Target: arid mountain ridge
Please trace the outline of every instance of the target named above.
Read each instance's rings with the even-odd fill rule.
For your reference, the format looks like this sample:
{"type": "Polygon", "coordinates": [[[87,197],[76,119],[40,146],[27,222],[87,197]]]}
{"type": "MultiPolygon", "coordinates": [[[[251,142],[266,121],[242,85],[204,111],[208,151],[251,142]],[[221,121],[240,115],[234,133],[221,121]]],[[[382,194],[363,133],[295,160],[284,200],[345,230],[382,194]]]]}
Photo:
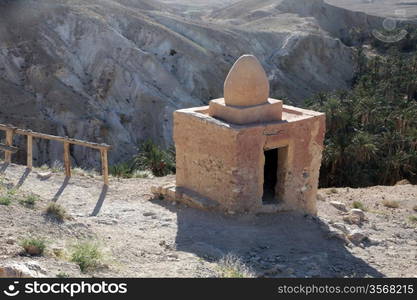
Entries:
{"type": "MultiPolygon", "coordinates": [[[[269,77],[273,97],[288,99],[298,104],[315,93],[348,87],[354,75],[355,67],[354,50],[341,41],[349,34],[349,28],[360,27],[365,33],[381,25],[383,18],[334,6],[323,0],[271,0],[263,1],[247,0],[235,2],[220,9],[208,8],[195,12],[184,10],[180,12],[177,5],[149,0],[51,0],[29,1],[2,1],[0,7],[0,122],[47,133],[106,143],[114,146],[109,159],[112,164],[128,159],[136,152],[136,146],[147,137],[165,146],[172,144],[172,112],[179,108],[204,105],[211,99],[222,96],[224,79],[233,62],[242,54],[249,53],[256,55],[262,63],[269,77]]],[[[35,140],[34,156],[36,164],[61,160],[62,145],[35,140]]],[[[96,166],[99,156],[79,146],[71,150],[72,163],[86,167],[96,166]]],[[[17,156],[17,160],[25,158],[22,150],[17,156]]],[[[25,141],[16,139],[17,143],[23,145],[25,141]]]]}

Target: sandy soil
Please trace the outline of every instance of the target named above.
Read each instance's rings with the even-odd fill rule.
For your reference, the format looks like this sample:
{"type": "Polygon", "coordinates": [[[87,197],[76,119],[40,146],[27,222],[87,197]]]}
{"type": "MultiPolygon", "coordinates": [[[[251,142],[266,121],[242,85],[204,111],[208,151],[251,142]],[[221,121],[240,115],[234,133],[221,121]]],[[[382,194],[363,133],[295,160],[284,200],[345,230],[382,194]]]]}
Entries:
{"type": "Polygon", "coordinates": [[[256,276],[277,277],[395,277],[412,277],[417,275],[417,225],[407,218],[411,215],[417,215],[412,209],[417,203],[417,187],[410,185],[361,189],[332,189],[320,190],[319,217],[290,214],[223,216],[153,199],[150,190],[151,186],[173,180],[172,176],[163,178],[122,180],[113,178],[108,190],[103,188],[100,178],[76,174],[67,182],[63,174],[55,173],[48,180],[42,180],[37,177],[38,169],[28,173],[23,166],[11,165],[0,165],[2,187],[17,189],[20,195],[31,193],[39,195],[41,199],[34,209],[27,208],[15,201],[9,206],[0,205],[0,266],[15,263],[28,267],[35,276],[55,276],[59,273],[65,273],[71,276],[186,277],[206,277],[221,276],[219,259],[231,253],[256,276]],[[106,254],[103,267],[86,274],[81,273],[77,265],[54,253],[69,252],[76,240],[93,240],[98,242],[106,254]],[[44,237],[48,240],[48,249],[44,257],[28,257],[21,254],[20,240],[31,234],[44,237]],[[366,220],[360,226],[347,224],[342,220],[346,213],[332,206],[331,201],[343,202],[349,211],[354,201],[360,201],[365,207],[366,220]],[[43,210],[49,201],[55,201],[65,207],[72,219],[60,224],[49,221],[44,217],[43,210]],[[348,232],[359,230],[367,237],[362,242],[354,244],[348,241],[339,229],[342,224],[348,232]],[[385,200],[399,201],[400,207],[396,209],[386,208],[381,202],[385,200]]]}

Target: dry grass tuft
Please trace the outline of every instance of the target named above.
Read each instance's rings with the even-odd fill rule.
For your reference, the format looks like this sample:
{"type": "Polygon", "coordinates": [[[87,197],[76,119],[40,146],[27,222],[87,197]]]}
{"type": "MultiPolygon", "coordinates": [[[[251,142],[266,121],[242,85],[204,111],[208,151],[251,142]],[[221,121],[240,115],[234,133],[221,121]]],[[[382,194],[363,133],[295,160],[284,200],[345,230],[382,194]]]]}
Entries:
{"type": "Polygon", "coordinates": [[[57,221],[62,222],[67,218],[68,218],[66,211],[62,206],[53,202],[46,207],[45,212],[47,216],[57,221]]]}
{"type": "Polygon", "coordinates": [[[256,277],[255,273],[247,266],[242,262],[240,258],[232,254],[228,254],[222,258],[219,262],[219,268],[218,277],[225,278],[252,278],[256,277]]]}
{"type": "Polygon", "coordinates": [[[32,256],[36,256],[43,255],[44,251],[46,247],[46,243],[44,239],[40,238],[33,237],[29,237],[22,240],[21,245],[27,254],[31,255],[32,256]]]}

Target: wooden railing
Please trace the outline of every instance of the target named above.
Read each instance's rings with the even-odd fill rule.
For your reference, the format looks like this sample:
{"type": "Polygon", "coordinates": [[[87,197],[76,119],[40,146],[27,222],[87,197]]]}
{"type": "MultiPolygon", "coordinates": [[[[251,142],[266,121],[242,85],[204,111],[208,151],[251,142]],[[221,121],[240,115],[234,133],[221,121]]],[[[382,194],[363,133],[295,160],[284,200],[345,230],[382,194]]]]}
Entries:
{"type": "Polygon", "coordinates": [[[95,149],[100,150],[102,173],[105,185],[109,185],[108,166],[108,150],[110,150],[111,146],[104,144],[93,143],[71,138],[50,135],[17,128],[13,126],[9,125],[0,124],[0,130],[4,131],[6,136],[5,141],[5,145],[0,145],[0,150],[5,151],[5,163],[11,163],[11,155],[19,149],[13,146],[13,135],[23,135],[27,137],[27,168],[32,170],[33,164],[32,150],[33,146],[33,138],[37,138],[58,141],[63,142],[64,150],[63,158],[66,177],[71,177],[70,145],[78,145],[95,149]]]}

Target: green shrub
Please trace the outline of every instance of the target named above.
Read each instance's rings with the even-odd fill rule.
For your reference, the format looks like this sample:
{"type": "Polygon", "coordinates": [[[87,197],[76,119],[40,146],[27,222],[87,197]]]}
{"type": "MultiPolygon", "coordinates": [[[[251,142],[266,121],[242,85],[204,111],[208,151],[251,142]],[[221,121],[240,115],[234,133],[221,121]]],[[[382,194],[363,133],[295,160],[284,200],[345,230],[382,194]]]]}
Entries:
{"type": "Polygon", "coordinates": [[[103,256],[101,251],[99,247],[96,243],[88,242],[82,242],[75,245],[73,251],[71,255],[71,261],[78,264],[82,272],[88,271],[98,267],[101,263],[103,256]]]}
{"type": "Polygon", "coordinates": [[[21,199],[19,202],[24,206],[32,208],[33,207],[36,205],[36,201],[37,203],[40,199],[39,195],[31,194],[25,198],[21,199]]]}
{"type": "Polygon", "coordinates": [[[158,145],[154,144],[151,140],[147,140],[140,146],[138,155],[134,159],[135,168],[139,170],[148,170],[152,171],[153,175],[158,177],[165,176],[169,174],[175,173],[175,148],[171,147],[170,149],[166,150],[161,149],[158,145]]]}
{"type": "Polygon", "coordinates": [[[140,145],[138,153],[131,161],[125,162],[111,166],[109,169],[110,174],[116,177],[125,178],[148,178],[154,176],[160,177],[175,173],[175,149],[173,146],[167,150],[163,150],[149,139],[140,145]]]}
{"type": "Polygon", "coordinates": [[[64,272],[61,272],[57,274],[56,277],[57,278],[69,278],[70,276],[70,275],[64,272]]]}
{"type": "Polygon", "coordinates": [[[7,194],[5,195],[0,196],[0,205],[5,205],[7,206],[11,204],[12,200],[12,199],[11,195],[7,194]]]}
{"type": "Polygon", "coordinates": [[[60,205],[56,203],[53,202],[49,204],[48,205],[45,211],[45,212],[47,216],[56,220],[60,222],[62,222],[67,218],[67,214],[64,208],[60,205]]]}
{"type": "Polygon", "coordinates": [[[414,222],[412,223],[417,223],[417,216],[409,216],[409,221],[414,222]]]}
{"type": "Polygon", "coordinates": [[[55,173],[59,173],[64,171],[64,167],[63,162],[56,160],[52,163],[50,170],[51,168],[51,171],[55,173]]]}
{"type": "Polygon", "coordinates": [[[109,167],[109,173],[113,176],[123,178],[132,178],[134,170],[134,167],[132,163],[130,162],[125,162],[123,163],[117,164],[109,167]]]}
{"type": "Polygon", "coordinates": [[[364,204],[362,202],[358,201],[354,201],[352,204],[353,208],[358,209],[362,209],[360,210],[364,211],[366,210],[364,204]]]}
{"type": "Polygon", "coordinates": [[[21,245],[24,249],[27,254],[34,256],[42,255],[43,254],[46,247],[46,243],[44,239],[40,238],[33,237],[29,237],[22,240],[21,245]]]}

